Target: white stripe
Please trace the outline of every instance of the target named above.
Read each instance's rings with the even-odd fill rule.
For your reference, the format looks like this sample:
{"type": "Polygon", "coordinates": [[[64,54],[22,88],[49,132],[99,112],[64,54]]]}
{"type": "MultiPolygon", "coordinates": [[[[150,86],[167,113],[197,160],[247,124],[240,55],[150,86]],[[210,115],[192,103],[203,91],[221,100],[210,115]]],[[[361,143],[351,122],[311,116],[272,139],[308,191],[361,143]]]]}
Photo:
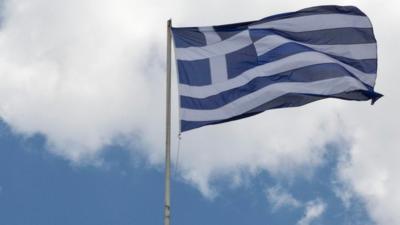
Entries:
{"type": "MultiPolygon", "coordinates": [[[[211,79],[211,83],[213,84],[226,81],[228,79],[227,64],[226,59],[224,54],[220,55],[209,58],[210,65],[211,79]]],[[[220,42],[221,40],[217,32],[215,32],[214,28],[207,27],[199,28],[199,29],[205,36],[207,45],[211,45],[220,42]]]]}
{"type": "MultiPolygon", "coordinates": [[[[248,30],[245,30],[223,41],[209,43],[208,39],[206,39],[207,43],[207,46],[199,47],[175,48],[175,54],[177,60],[197,60],[216,56],[225,55],[229,53],[233,52],[252,44],[251,38],[248,30]]],[[[207,30],[208,31],[203,31],[207,37],[218,33],[207,30]]]]}
{"type": "Polygon", "coordinates": [[[356,90],[366,90],[366,88],[356,79],[349,77],[339,77],[341,78],[336,78],[313,82],[303,83],[302,82],[296,83],[277,83],[266,87],[255,92],[242,97],[217,109],[209,110],[198,110],[182,108],[180,110],[181,120],[192,121],[208,121],[228,119],[242,114],[251,110],[276,98],[284,95],[290,93],[318,94],[321,95],[331,95],[356,90]]]}
{"type": "Polygon", "coordinates": [[[210,59],[210,64],[211,80],[212,84],[214,84],[222,82],[226,82],[228,79],[227,64],[226,59],[224,54],[223,56],[219,56],[211,58],[210,59]]]}
{"type": "Polygon", "coordinates": [[[337,14],[319,14],[317,15],[313,15],[305,16],[290,18],[267,22],[250,26],[250,29],[270,29],[270,28],[287,31],[294,32],[302,32],[318,30],[327,29],[342,28],[346,27],[363,28],[371,28],[372,26],[369,20],[366,16],[351,15],[337,14]]]}
{"type": "MultiPolygon", "coordinates": [[[[262,38],[254,43],[258,54],[261,55],[283,44],[292,42],[304,45],[319,51],[334,55],[341,56],[353,59],[368,59],[377,58],[376,43],[358,44],[348,44],[326,45],[318,45],[308,44],[291,40],[277,35],[269,35],[262,38]]],[[[207,46],[203,47],[176,48],[175,51],[177,60],[198,60],[218,56],[223,55],[247,46],[251,43],[250,39],[247,39],[243,33],[236,35],[231,38],[218,43],[219,44],[212,45],[216,48],[211,48],[207,46]],[[235,42],[237,42],[237,47],[235,47],[235,42]],[[242,37],[235,37],[239,35],[242,37]],[[223,43],[228,42],[230,43],[223,43]]]]}
{"type": "Polygon", "coordinates": [[[275,48],[287,43],[297,43],[311,48],[318,51],[338,56],[341,56],[349,58],[358,60],[363,59],[373,59],[377,58],[377,47],[376,43],[360,44],[348,44],[326,45],[318,45],[308,44],[301,42],[293,41],[289,39],[276,35],[269,35],[259,40],[254,43],[258,56],[262,55],[275,48]]]}
{"type": "Polygon", "coordinates": [[[368,74],[321,53],[317,52],[304,52],[302,53],[298,53],[273,62],[258,66],[246,71],[240,75],[226,81],[226,82],[203,86],[192,86],[184,84],[179,84],[179,95],[197,98],[203,98],[218,94],[221,92],[242,86],[257,77],[271,76],[272,75],[291,70],[301,68],[307,66],[324,63],[336,63],[342,66],[357,77],[362,81],[370,86],[374,86],[376,74],[368,74]]]}

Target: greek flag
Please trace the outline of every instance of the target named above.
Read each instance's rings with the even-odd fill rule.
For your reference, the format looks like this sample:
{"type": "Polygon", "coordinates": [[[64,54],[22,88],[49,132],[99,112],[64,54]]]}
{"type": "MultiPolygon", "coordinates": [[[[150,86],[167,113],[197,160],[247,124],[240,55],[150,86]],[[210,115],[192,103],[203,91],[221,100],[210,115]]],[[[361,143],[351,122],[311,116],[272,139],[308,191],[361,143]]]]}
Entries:
{"type": "Polygon", "coordinates": [[[371,99],[372,104],[383,95],[374,91],[377,69],[377,46],[370,20],[361,10],[351,6],[318,6],[294,12],[276,15],[256,21],[217,26],[172,28],[179,81],[181,132],[208,125],[221,123],[254,115],[269,109],[300,106],[323,98],[334,98],[363,101],[371,99]]]}

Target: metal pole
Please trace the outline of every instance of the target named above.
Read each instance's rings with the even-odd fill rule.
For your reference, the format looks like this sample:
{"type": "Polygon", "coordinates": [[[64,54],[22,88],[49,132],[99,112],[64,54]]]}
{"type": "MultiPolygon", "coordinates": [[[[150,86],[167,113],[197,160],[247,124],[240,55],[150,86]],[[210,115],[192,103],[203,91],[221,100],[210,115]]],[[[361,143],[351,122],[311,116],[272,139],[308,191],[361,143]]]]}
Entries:
{"type": "Polygon", "coordinates": [[[165,160],[165,194],[164,217],[164,225],[170,225],[170,173],[171,145],[170,141],[171,135],[171,19],[169,19],[167,23],[167,56],[166,89],[166,138],[165,142],[166,146],[165,151],[166,149],[165,160]]]}

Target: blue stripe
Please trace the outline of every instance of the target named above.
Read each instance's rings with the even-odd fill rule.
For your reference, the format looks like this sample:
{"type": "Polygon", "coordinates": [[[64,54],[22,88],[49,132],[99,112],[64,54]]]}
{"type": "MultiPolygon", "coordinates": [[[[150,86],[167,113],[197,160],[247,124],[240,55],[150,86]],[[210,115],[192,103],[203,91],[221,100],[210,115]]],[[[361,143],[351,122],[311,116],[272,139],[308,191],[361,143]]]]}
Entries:
{"type": "Polygon", "coordinates": [[[340,61],[361,71],[367,73],[377,73],[377,59],[367,59],[359,60],[347,58],[345,57],[328,54],[300,44],[294,42],[290,42],[282,45],[269,51],[262,55],[258,57],[258,62],[260,65],[272,62],[289,56],[295,54],[303,52],[312,51],[319,52],[329,56],[330,57],[340,61]]]}
{"type": "Polygon", "coordinates": [[[211,78],[210,63],[209,59],[202,59],[200,60],[187,61],[185,60],[177,60],[177,66],[179,78],[179,83],[194,86],[202,86],[211,84],[211,78]]]}
{"type": "Polygon", "coordinates": [[[276,61],[294,54],[300,53],[302,52],[313,51],[312,49],[303,45],[295,43],[296,42],[289,42],[291,43],[286,43],[275,48],[263,54],[258,57],[259,64],[266,64],[271,62],[276,61]]]}
{"type": "Polygon", "coordinates": [[[226,58],[228,78],[230,79],[235,77],[250,69],[251,69],[259,65],[257,53],[254,45],[252,44],[236,51],[226,54],[226,58]]]}
{"type": "Polygon", "coordinates": [[[353,77],[351,73],[341,66],[333,63],[327,64],[318,64],[300,68],[295,70],[292,70],[277,74],[272,76],[258,77],[252,80],[245,85],[222,92],[216,95],[210,96],[206,98],[196,98],[185,96],[180,96],[181,108],[196,109],[215,109],[234,101],[244,96],[266,87],[272,84],[287,82],[310,82],[334,78],[337,77],[351,76],[353,77]]]}
{"type": "Polygon", "coordinates": [[[382,95],[373,91],[374,90],[367,91],[359,90],[361,91],[356,91],[340,93],[335,95],[326,96],[320,95],[312,95],[293,93],[289,94],[279,97],[256,108],[238,116],[228,119],[224,120],[210,121],[189,121],[181,120],[181,131],[183,132],[204,126],[222,123],[241,119],[255,115],[265,111],[266,110],[291,107],[296,107],[300,106],[319,100],[329,98],[334,98],[347,100],[364,101],[371,99],[373,102],[382,97],[382,95]]]}
{"type": "Polygon", "coordinates": [[[353,6],[343,6],[331,5],[328,5],[324,6],[319,6],[307,8],[298,11],[286,13],[279,14],[267,17],[251,25],[253,25],[259,23],[263,23],[273,21],[290,18],[320,14],[340,14],[351,15],[366,16],[362,11],[357,8],[353,6]]]}
{"type": "Polygon", "coordinates": [[[297,13],[311,13],[326,14],[337,13],[342,14],[353,15],[366,16],[360,9],[354,6],[348,6],[330,5],[325,5],[321,6],[318,6],[306,8],[301,10],[297,11],[297,13]]]}
{"type": "Polygon", "coordinates": [[[333,98],[345,100],[362,101],[366,101],[371,99],[373,103],[383,95],[377,93],[372,90],[367,91],[363,90],[357,90],[355,91],[339,93],[334,95],[325,96],[327,95],[306,94],[302,93],[292,93],[284,95],[264,104],[253,109],[246,113],[253,114],[257,114],[266,111],[266,110],[282,108],[295,107],[301,106],[315,101],[327,98],[333,98]]]}
{"type": "MultiPolygon", "coordinates": [[[[234,35],[234,32],[239,32],[243,30],[248,29],[248,26],[266,22],[273,21],[290,18],[313,15],[324,14],[338,14],[353,15],[366,16],[362,11],[357,8],[353,6],[351,6],[323,5],[325,6],[319,6],[307,8],[298,11],[286,13],[279,14],[267,17],[260,20],[228,24],[213,26],[223,40],[230,37],[234,35]]],[[[180,29],[187,30],[185,29],[192,30],[196,30],[198,27],[183,27],[177,28],[173,27],[173,32],[180,32],[180,29]]]]}
{"type": "Polygon", "coordinates": [[[174,43],[176,48],[182,48],[194,46],[198,47],[207,45],[206,40],[206,39],[203,33],[199,31],[200,30],[196,27],[192,27],[188,28],[173,28],[171,29],[173,34],[174,43]]]}
{"type": "Polygon", "coordinates": [[[372,28],[336,28],[334,29],[329,29],[313,31],[299,32],[291,32],[272,29],[250,29],[250,34],[253,42],[254,42],[266,36],[271,35],[279,35],[291,40],[310,44],[323,45],[348,44],[350,44],[377,43],[372,28]]]}
{"type": "Polygon", "coordinates": [[[366,59],[360,60],[352,59],[344,57],[327,54],[327,55],[340,61],[361,71],[365,73],[374,74],[378,73],[377,72],[377,59],[366,59]]]}

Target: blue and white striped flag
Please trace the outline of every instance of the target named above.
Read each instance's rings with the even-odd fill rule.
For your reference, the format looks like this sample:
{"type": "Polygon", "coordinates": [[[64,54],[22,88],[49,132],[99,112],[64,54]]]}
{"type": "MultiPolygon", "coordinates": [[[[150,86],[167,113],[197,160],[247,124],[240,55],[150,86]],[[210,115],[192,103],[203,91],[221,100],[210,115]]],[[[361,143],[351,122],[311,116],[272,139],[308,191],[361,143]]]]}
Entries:
{"type": "Polygon", "coordinates": [[[374,91],[377,69],[377,47],[371,23],[367,16],[356,7],[346,6],[319,6],[294,12],[276,15],[256,21],[217,26],[199,27],[172,28],[179,79],[180,111],[181,128],[182,132],[207,125],[221,123],[254,115],[269,109],[300,106],[323,98],[336,98],[348,100],[372,100],[372,103],[382,96],[374,91]]]}

